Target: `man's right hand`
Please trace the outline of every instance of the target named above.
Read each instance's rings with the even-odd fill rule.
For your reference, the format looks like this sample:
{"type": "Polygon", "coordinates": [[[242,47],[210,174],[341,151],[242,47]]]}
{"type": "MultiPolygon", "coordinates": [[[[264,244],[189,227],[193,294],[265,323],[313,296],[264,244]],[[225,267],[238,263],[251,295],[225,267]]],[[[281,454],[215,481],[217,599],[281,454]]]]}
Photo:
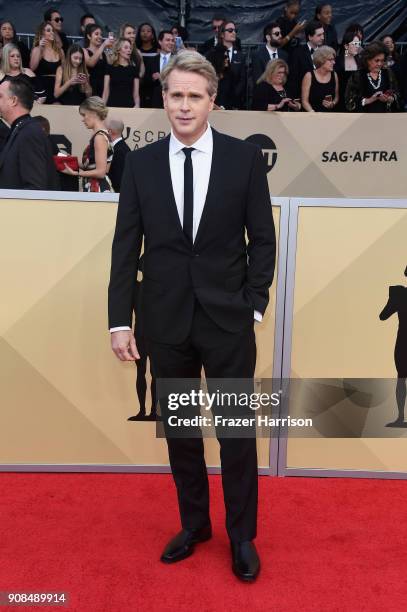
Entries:
{"type": "Polygon", "coordinates": [[[111,343],[112,349],[118,359],[122,361],[134,361],[140,359],[140,356],[136,344],[133,332],[130,330],[122,330],[122,331],[111,332],[111,343]]]}

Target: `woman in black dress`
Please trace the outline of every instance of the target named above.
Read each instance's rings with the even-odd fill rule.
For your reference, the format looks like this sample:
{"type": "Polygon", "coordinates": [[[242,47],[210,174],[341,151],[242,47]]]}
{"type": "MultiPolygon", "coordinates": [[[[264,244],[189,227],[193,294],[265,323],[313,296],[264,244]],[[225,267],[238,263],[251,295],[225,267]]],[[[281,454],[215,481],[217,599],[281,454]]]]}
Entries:
{"type": "Polygon", "coordinates": [[[142,79],[145,73],[145,69],[143,57],[141,53],[137,48],[136,43],[136,27],[129,23],[124,23],[120,26],[119,33],[119,38],[124,38],[130,41],[132,46],[131,63],[136,66],[139,72],[139,78],[142,79]]]}
{"type": "Polygon", "coordinates": [[[361,44],[361,40],[358,34],[349,31],[343,38],[340,52],[335,65],[335,70],[338,76],[339,84],[339,101],[337,109],[338,112],[346,112],[345,95],[346,87],[349,79],[353,73],[360,69],[361,65],[360,58],[360,53],[362,48],[361,44]]]}
{"type": "Polygon", "coordinates": [[[105,50],[111,48],[113,44],[113,38],[108,38],[103,41],[102,30],[97,24],[89,24],[85,29],[85,36],[86,44],[84,50],[85,62],[89,73],[90,83],[92,90],[92,94],[101,97],[103,96],[104,80],[108,63],[105,50]]]}
{"type": "Polygon", "coordinates": [[[89,81],[89,77],[85,62],[84,51],[79,45],[75,44],[68,48],[67,55],[62,66],[57,68],[54,94],[56,99],[63,105],[73,105],[78,106],[88,97],[93,94],[89,81]]]}
{"type": "MultiPolygon", "coordinates": [[[[396,389],[396,397],[398,408],[398,418],[387,426],[407,426],[404,420],[404,411],[407,393],[406,381],[407,377],[407,287],[402,285],[389,287],[389,297],[386,305],[379,316],[380,320],[386,320],[391,316],[396,313],[398,314],[399,324],[394,353],[395,363],[398,377],[396,389]]],[[[407,267],[404,273],[407,277],[407,267]]]]}
{"type": "Polygon", "coordinates": [[[299,111],[301,107],[299,100],[293,100],[290,91],[286,89],[286,84],[289,70],[286,62],[281,59],[278,59],[269,61],[263,74],[259,79],[253,91],[252,110],[271,111],[299,111]]]}
{"type": "Polygon", "coordinates": [[[45,104],[51,104],[56,103],[54,95],[55,81],[55,77],[57,69],[61,64],[64,57],[64,51],[58,47],[56,40],[55,32],[53,26],[47,22],[43,22],[38,29],[34,41],[34,45],[31,53],[30,68],[41,80],[45,91],[46,97],[45,104]]]}
{"type": "Polygon", "coordinates": [[[346,107],[349,112],[397,112],[400,108],[400,98],[397,81],[391,69],[384,67],[387,54],[387,48],[382,42],[371,42],[363,51],[361,55],[361,62],[362,68],[351,76],[346,87],[345,97],[346,107]]]}
{"type": "Polygon", "coordinates": [[[16,30],[12,22],[6,20],[0,21],[0,54],[2,48],[7,44],[13,43],[19,50],[21,55],[22,63],[23,67],[28,68],[30,63],[30,52],[27,46],[24,42],[18,40],[16,30]]]}
{"type": "Polygon", "coordinates": [[[306,73],[303,79],[302,86],[302,106],[308,112],[331,112],[338,103],[339,97],[339,89],[338,78],[334,70],[336,53],[333,48],[327,46],[323,46],[318,48],[314,51],[313,58],[315,69],[311,72],[306,73]]]}
{"type": "Polygon", "coordinates": [[[140,107],[139,86],[139,72],[136,66],[132,65],[131,60],[132,49],[131,42],[126,39],[119,39],[115,45],[113,57],[113,64],[107,67],[103,95],[103,101],[110,107],[125,107],[129,108],[134,107],[140,107]]]}

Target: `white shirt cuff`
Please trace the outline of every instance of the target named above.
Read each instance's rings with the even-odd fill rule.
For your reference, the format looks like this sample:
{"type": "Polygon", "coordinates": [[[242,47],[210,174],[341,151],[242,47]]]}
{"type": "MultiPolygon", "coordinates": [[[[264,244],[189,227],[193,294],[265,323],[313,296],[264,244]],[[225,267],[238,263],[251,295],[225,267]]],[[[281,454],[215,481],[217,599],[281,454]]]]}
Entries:
{"type": "Polygon", "coordinates": [[[255,310],[254,313],[254,320],[258,322],[262,322],[263,318],[263,316],[260,312],[255,310]]]}
{"type": "Polygon", "coordinates": [[[131,331],[131,328],[128,326],[118,326],[120,327],[116,327],[112,328],[109,330],[111,334],[112,333],[118,331],[131,331]]]}

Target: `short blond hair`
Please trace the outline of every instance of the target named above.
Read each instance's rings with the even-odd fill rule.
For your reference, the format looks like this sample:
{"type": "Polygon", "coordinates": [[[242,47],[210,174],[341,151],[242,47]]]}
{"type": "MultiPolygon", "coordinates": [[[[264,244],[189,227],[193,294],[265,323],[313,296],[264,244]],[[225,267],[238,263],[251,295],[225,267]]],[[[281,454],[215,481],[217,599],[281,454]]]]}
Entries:
{"type": "Polygon", "coordinates": [[[208,93],[210,97],[216,95],[218,87],[218,79],[214,68],[208,60],[196,51],[188,50],[180,50],[170,61],[162,71],[160,77],[163,91],[168,91],[168,78],[173,70],[177,70],[196,73],[206,78],[208,85],[208,93]]]}
{"type": "Polygon", "coordinates": [[[275,59],[269,61],[266,66],[264,73],[260,77],[257,82],[258,84],[264,81],[269,82],[276,71],[280,69],[280,68],[284,68],[286,75],[285,83],[287,79],[289,72],[289,66],[284,60],[280,59],[275,59]]]}
{"type": "Polygon", "coordinates": [[[328,60],[336,57],[336,51],[331,47],[324,45],[317,48],[314,52],[312,58],[314,64],[316,68],[320,67],[328,60]]]}
{"type": "Polygon", "coordinates": [[[102,99],[98,96],[90,96],[83,101],[79,107],[79,112],[89,111],[94,112],[102,121],[107,118],[108,113],[108,109],[102,99]]]}

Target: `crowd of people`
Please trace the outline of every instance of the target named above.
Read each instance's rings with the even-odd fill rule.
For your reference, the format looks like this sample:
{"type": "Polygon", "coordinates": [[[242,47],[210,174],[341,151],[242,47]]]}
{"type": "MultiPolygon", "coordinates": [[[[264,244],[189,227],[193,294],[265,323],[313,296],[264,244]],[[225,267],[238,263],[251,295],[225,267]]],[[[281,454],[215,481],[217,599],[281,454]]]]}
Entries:
{"type": "MultiPolygon", "coordinates": [[[[264,26],[264,39],[249,60],[243,52],[236,21],[217,14],[212,19],[212,36],[196,49],[214,65],[219,81],[217,108],[236,109],[333,112],[391,112],[404,110],[407,103],[407,55],[399,56],[392,37],[386,34],[380,40],[365,44],[363,27],[357,23],[349,23],[339,43],[331,4],[316,5],[314,19],[299,22],[300,0],[286,0],[281,17],[264,26]],[[280,59],[275,66],[269,64],[280,59]]],[[[185,47],[191,48],[186,29],[176,24],[157,33],[152,23],[122,23],[117,33],[111,32],[104,38],[102,28],[90,13],[81,16],[80,28],[84,40],[72,45],[63,30],[63,17],[59,10],[51,8],[45,12],[43,21],[38,27],[31,50],[18,38],[14,24],[4,19],[0,25],[0,81],[7,76],[24,75],[34,88],[38,103],[79,105],[87,96],[98,95],[108,106],[162,108],[160,73],[172,56],[185,47]]]]}
{"type": "MultiPolygon", "coordinates": [[[[212,36],[195,49],[213,65],[218,79],[218,89],[214,108],[230,110],[248,109],[276,112],[402,112],[407,106],[407,53],[400,56],[390,34],[365,45],[363,27],[357,23],[348,24],[340,43],[333,21],[332,4],[318,4],[313,20],[299,21],[300,0],[287,0],[281,17],[265,26],[263,42],[248,60],[242,49],[236,22],[221,15],[215,15],[212,20],[212,36]]],[[[106,121],[109,107],[126,108],[163,108],[161,73],[173,57],[183,49],[190,48],[187,31],[178,24],[160,31],[158,36],[152,23],[123,23],[117,33],[111,32],[104,38],[102,28],[91,14],[84,14],[79,23],[84,40],[71,44],[63,29],[63,17],[58,9],[49,8],[37,30],[31,51],[18,37],[14,25],[6,19],[0,23],[0,88],[3,84],[2,107],[7,106],[9,97],[19,95],[23,110],[21,116],[29,114],[33,104],[78,105],[85,126],[92,131],[92,136],[79,167],[64,165],[60,182],[66,182],[70,175],[82,178],[83,190],[96,191],[120,190],[120,176],[110,177],[109,172],[114,165],[116,145],[122,142],[119,119],[112,119],[113,129],[106,121]]],[[[3,122],[0,126],[0,148],[10,144],[10,132],[3,122]]],[[[6,108],[1,117],[13,128],[6,112],[15,120],[15,114],[6,108]]],[[[0,168],[0,187],[10,186],[9,175],[2,181],[0,168]]],[[[19,187],[40,188],[23,182],[19,187]]],[[[120,144],[121,156],[127,152],[120,144]]],[[[42,129],[48,130],[43,120],[42,129]]]]}

